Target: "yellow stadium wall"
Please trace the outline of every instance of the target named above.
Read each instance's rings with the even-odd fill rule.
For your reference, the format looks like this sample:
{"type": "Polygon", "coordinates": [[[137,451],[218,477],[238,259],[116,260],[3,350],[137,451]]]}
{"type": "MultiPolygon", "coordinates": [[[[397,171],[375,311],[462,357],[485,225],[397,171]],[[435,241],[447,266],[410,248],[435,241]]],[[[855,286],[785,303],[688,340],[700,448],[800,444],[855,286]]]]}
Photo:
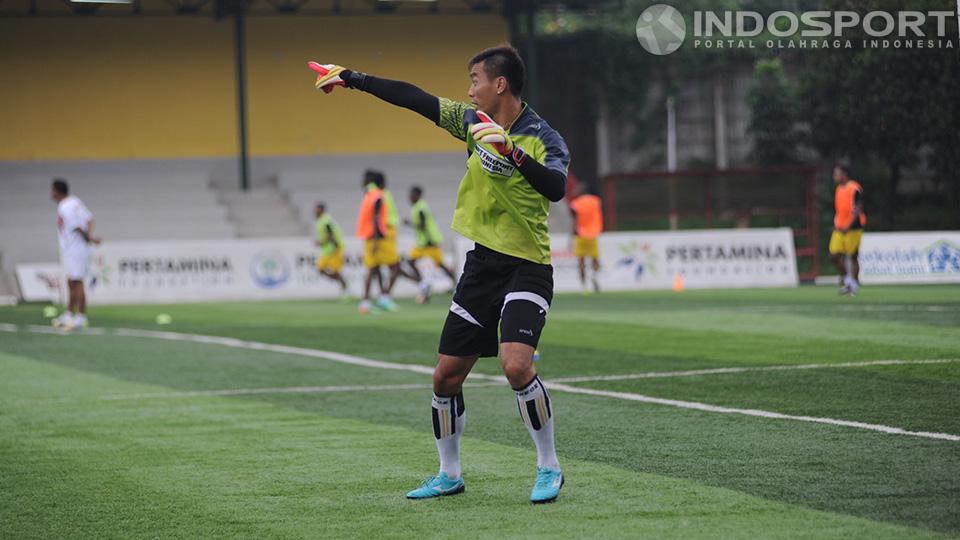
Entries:
{"type": "MultiPolygon", "coordinates": [[[[237,153],[237,122],[232,21],[201,18],[131,18],[0,19],[0,160],[172,158],[231,156],[237,153]]],[[[306,61],[335,62],[377,75],[408,80],[434,94],[466,100],[466,61],[477,51],[507,39],[507,22],[496,16],[466,16],[256,17],[247,20],[248,109],[250,153],[255,156],[456,151],[462,146],[422,118],[358,92],[340,90],[328,96],[314,90],[306,61]]]]}

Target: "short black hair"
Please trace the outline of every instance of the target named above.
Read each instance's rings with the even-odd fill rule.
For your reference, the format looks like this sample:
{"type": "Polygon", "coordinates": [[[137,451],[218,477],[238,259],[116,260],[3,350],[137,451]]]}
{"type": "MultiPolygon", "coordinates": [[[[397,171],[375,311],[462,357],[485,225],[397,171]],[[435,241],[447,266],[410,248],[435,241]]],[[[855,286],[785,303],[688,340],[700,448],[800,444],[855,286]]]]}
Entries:
{"type": "Polygon", "coordinates": [[[411,194],[416,194],[417,196],[421,196],[423,192],[422,188],[417,185],[413,185],[410,190],[411,194]]]}
{"type": "Polygon", "coordinates": [[[850,166],[846,164],[842,163],[839,163],[835,165],[835,169],[840,169],[846,176],[850,177],[851,173],[850,166]]]}
{"type": "Polygon", "coordinates": [[[510,91],[515,96],[520,97],[525,81],[525,65],[517,49],[508,43],[486,49],[472,56],[467,68],[471,68],[482,61],[485,72],[490,79],[502,76],[507,80],[510,91]]]}
{"type": "Polygon", "coordinates": [[[364,174],[365,182],[369,183],[372,182],[377,186],[382,189],[385,187],[385,176],[382,172],[370,169],[368,169],[364,174]]]}
{"type": "Polygon", "coordinates": [[[69,195],[69,188],[68,184],[65,179],[59,178],[55,178],[52,183],[52,188],[57,192],[63,195],[69,195]]]}
{"type": "Polygon", "coordinates": [[[319,210],[325,210],[326,205],[325,202],[317,202],[315,208],[319,210]]]}

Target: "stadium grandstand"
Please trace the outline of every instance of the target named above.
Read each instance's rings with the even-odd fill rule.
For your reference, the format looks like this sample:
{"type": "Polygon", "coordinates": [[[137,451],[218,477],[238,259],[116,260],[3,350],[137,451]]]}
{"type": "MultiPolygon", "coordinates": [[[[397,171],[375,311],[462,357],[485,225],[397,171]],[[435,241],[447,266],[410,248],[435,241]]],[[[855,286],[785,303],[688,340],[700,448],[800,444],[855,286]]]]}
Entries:
{"type": "Polygon", "coordinates": [[[349,120],[334,128],[326,124],[312,87],[303,84],[306,55],[330,50],[349,51],[343,60],[390,77],[420,71],[419,83],[440,95],[462,95],[464,59],[484,46],[508,39],[508,25],[497,4],[488,2],[379,3],[338,1],[307,4],[296,17],[284,17],[285,4],[252,4],[245,20],[245,114],[249,132],[246,163],[240,154],[234,19],[216,20],[216,11],[230,6],[204,2],[179,4],[138,2],[134,5],[5,2],[1,7],[2,64],[17,82],[3,87],[4,128],[0,142],[0,224],[0,263],[8,278],[17,264],[57,261],[48,190],[52,177],[65,177],[96,215],[96,226],[106,241],[272,237],[306,235],[312,229],[312,205],[326,199],[339,221],[352,225],[364,169],[383,168],[399,194],[416,182],[437,193],[438,217],[449,227],[456,184],[463,164],[455,145],[428,125],[408,123],[404,114],[380,103],[356,101],[349,120]],[[335,35],[319,29],[332,26],[362,29],[335,35]],[[472,39],[460,31],[468,25],[477,32],[472,39]],[[392,54],[384,56],[383,44],[390,44],[392,54]],[[370,130],[374,121],[387,129],[370,130]]]}

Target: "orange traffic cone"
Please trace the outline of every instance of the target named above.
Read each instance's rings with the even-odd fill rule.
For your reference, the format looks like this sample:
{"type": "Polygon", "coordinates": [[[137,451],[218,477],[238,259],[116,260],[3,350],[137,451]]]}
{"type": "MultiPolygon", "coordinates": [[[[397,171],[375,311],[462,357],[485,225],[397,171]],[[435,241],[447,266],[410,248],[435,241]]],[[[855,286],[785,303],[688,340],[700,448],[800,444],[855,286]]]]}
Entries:
{"type": "Polygon", "coordinates": [[[674,292],[683,292],[684,288],[684,283],[682,275],[678,271],[675,275],[672,288],[674,292]]]}

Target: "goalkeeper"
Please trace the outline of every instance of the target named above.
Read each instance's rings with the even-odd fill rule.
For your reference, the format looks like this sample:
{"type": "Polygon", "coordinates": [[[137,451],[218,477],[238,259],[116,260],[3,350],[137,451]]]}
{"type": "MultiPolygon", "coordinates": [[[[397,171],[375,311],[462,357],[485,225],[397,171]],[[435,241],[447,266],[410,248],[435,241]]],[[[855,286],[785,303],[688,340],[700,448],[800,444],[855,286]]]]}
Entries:
{"type": "Polygon", "coordinates": [[[466,171],[460,183],[452,228],[476,244],[468,254],[440,339],[438,361],[433,378],[432,423],[440,460],[440,472],[406,495],[410,499],[422,499],[464,492],[459,451],[466,416],[462,389],[464,381],[479,358],[499,356],[506,377],[516,393],[520,414],[537,448],[537,473],[530,499],[534,504],[555,501],[564,481],[555,450],[553,406],[546,389],[533,367],[533,355],[551,305],[553,286],[548,219],[550,202],[560,201],[564,197],[569,155],[564,139],[520,99],[525,77],[525,65],[514,47],[505,45],[484,50],[469,60],[469,104],[434,96],[408,83],[383,79],[339,66],[309,63],[319,73],[315,87],[328,93],[340,86],[366,92],[392,104],[411,109],[467,144],[466,171]]]}

